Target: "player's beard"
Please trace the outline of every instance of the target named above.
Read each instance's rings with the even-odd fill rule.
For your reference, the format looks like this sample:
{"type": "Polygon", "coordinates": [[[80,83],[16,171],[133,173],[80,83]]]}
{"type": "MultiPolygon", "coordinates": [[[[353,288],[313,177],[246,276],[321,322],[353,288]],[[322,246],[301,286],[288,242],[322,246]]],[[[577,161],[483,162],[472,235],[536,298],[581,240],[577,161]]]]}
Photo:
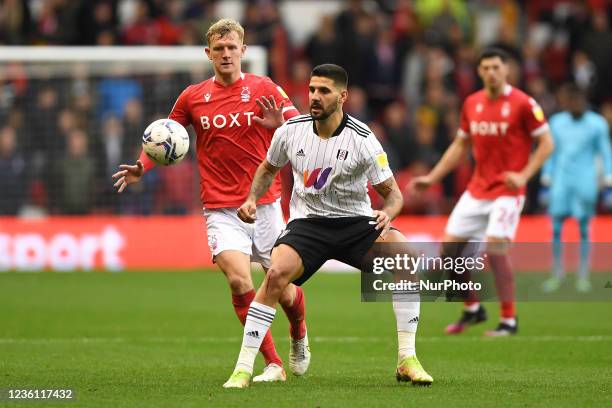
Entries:
{"type": "Polygon", "coordinates": [[[315,105],[311,104],[310,109],[311,116],[316,120],[321,121],[323,121],[330,117],[337,109],[338,105],[338,101],[335,101],[329,105],[326,110],[321,104],[317,104],[315,105]],[[314,114],[312,111],[313,106],[315,106],[322,110],[317,114],[314,114]]]}

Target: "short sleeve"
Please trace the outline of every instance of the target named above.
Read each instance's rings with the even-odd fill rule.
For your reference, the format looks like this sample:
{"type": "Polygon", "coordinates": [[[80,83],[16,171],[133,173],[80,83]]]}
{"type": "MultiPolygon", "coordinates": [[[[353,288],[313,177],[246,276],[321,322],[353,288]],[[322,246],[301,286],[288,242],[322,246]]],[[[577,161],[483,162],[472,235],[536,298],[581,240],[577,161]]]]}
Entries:
{"type": "Polygon", "coordinates": [[[273,96],[277,104],[280,105],[284,100],[283,115],[284,119],[288,120],[295,116],[299,116],[299,111],[295,107],[287,94],[282,87],[276,84],[272,80],[268,79],[265,82],[265,90],[264,97],[273,96]]]}
{"type": "Polygon", "coordinates": [[[176,121],[185,127],[191,124],[191,115],[188,104],[190,92],[189,93],[190,87],[188,87],[180,94],[175,103],[168,117],[168,118],[176,121]]]}
{"type": "Polygon", "coordinates": [[[287,153],[286,138],[286,127],[282,126],[276,130],[272,139],[271,144],[268,150],[266,158],[271,165],[275,167],[283,167],[290,160],[287,153]]]}
{"type": "Polygon", "coordinates": [[[537,137],[549,131],[549,126],[547,122],[543,111],[539,104],[532,98],[529,98],[523,105],[522,114],[522,118],[526,131],[533,137],[537,137]]]}
{"type": "Polygon", "coordinates": [[[467,115],[467,103],[464,103],[461,110],[459,127],[457,131],[457,137],[464,138],[469,138],[469,121],[467,115]]]}
{"type": "Polygon", "coordinates": [[[361,149],[362,159],[365,166],[367,179],[374,185],[380,184],[393,176],[392,170],[390,169],[387,156],[380,143],[371,132],[365,139],[361,149]]]}

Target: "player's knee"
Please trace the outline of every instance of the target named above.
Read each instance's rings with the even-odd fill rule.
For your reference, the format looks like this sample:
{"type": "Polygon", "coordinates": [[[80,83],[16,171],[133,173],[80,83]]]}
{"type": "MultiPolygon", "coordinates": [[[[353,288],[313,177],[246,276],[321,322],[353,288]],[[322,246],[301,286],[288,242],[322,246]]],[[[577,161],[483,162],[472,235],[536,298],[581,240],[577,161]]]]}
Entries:
{"type": "Polygon", "coordinates": [[[378,242],[395,243],[399,243],[408,242],[407,238],[399,231],[395,229],[390,229],[386,234],[384,237],[380,237],[375,241],[378,242]]]}
{"type": "Polygon", "coordinates": [[[291,272],[290,270],[281,266],[273,265],[268,269],[266,276],[266,280],[268,281],[268,286],[277,290],[283,290],[289,284],[289,280],[291,272]]]}
{"type": "Polygon", "coordinates": [[[231,292],[234,294],[241,294],[253,289],[251,281],[248,277],[245,277],[238,274],[226,274],[227,281],[230,287],[231,292]]]}

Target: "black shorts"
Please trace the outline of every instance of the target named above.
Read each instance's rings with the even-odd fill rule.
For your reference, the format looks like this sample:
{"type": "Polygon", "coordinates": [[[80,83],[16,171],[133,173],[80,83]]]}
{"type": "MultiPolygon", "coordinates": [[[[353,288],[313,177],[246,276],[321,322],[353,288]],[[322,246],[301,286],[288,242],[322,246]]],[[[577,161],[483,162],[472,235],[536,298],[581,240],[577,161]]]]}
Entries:
{"type": "Polygon", "coordinates": [[[283,244],[289,245],[300,255],[304,268],[303,274],[292,283],[299,286],[305,282],[329,259],[334,259],[360,269],[365,255],[379,236],[382,230],[375,230],[376,224],[373,217],[361,216],[351,217],[325,218],[321,217],[296,219],[292,221],[287,225],[286,229],[276,241],[274,247],[283,244]]]}

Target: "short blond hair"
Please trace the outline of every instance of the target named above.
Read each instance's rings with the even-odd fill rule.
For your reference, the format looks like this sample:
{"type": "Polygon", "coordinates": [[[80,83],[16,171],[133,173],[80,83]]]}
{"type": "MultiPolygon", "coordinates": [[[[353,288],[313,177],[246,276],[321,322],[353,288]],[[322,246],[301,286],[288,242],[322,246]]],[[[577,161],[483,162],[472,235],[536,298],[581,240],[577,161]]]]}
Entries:
{"type": "Polygon", "coordinates": [[[245,41],[244,40],[244,29],[239,22],[232,19],[222,19],[211,25],[207,32],[206,37],[207,43],[209,47],[213,38],[218,35],[220,39],[232,32],[236,32],[238,35],[241,42],[245,41]]]}

